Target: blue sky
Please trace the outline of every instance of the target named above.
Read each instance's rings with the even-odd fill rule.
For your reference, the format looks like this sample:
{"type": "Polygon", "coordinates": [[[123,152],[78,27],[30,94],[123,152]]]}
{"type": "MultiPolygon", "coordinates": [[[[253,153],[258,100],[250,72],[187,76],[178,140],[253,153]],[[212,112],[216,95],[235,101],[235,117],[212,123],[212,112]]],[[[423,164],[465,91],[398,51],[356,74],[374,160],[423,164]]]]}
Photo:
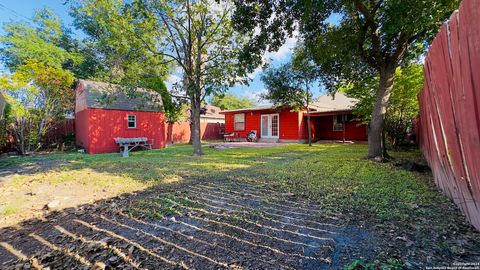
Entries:
{"type": "MultiPolygon", "coordinates": [[[[46,7],[52,9],[55,13],[59,15],[63,22],[66,26],[73,29],[72,21],[74,20],[69,16],[69,9],[68,5],[62,5],[67,0],[0,0],[0,23],[2,26],[2,30],[0,30],[0,34],[4,34],[3,29],[3,24],[13,21],[26,21],[32,17],[34,10],[46,7]]],[[[251,76],[252,80],[249,85],[238,85],[230,89],[229,92],[241,97],[246,97],[258,101],[258,96],[265,91],[265,87],[260,79],[261,69],[257,69],[251,76]]],[[[269,59],[272,65],[278,65],[290,60],[292,53],[292,49],[295,47],[297,40],[296,36],[287,40],[287,42],[276,52],[268,53],[265,55],[265,59],[269,59]]],[[[172,75],[166,85],[171,85],[174,81],[178,79],[178,76],[172,75]]],[[[314,96],[318,96],[322,93],[318,87],[314,92],[314,96]]],[[[339,18],[332,18],[331,21],[337,21],[339,18]]]]}

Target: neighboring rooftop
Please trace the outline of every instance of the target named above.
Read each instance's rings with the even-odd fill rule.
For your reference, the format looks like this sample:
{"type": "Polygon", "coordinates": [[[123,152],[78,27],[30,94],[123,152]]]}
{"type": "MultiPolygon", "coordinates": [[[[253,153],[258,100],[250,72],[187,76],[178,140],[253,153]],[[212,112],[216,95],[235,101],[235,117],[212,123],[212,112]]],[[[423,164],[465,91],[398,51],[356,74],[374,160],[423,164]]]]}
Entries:
{"type": "Polygon", "coordinates": [[[359,101],[355,99],[347,97],[344,93],[337,93],[333,96],[329,95],[320,96],[319,98],[314,99],[313,104],[313,108],[318,112],[328,112],[343,111],[347,111],[352,110],[353,106],[359,101]]]}
{"type": "Polygon", "coordinates": [[[108,83],[84,80],[79,80],[78,83],[83,88],[86,105],[89,108],[111,109],[118,110],[128,110],[154,112],[163,111],[163,105],[161,97],[157,92],[141,88],[137,88],[133,91],[128,91],[127,87],[117,85],[108,83]]]}
{"type": "Polygon", "coordinates": [[[201,116],[201,117],[215,119],[224,119],[225,117],[224,115],[220,114],[221,108],[211,105],[206,105],[202,108],[206,108],[206,113],[202,115],[201,116]]]}
{"type": "MultiPolygon", "coordinates": [[[[225,119],[225,116],[221,114],[220,115],[221,109],[221,108],[212,105],[208,105],[208,104],[201,107],[206,109],[206,113],[200,115],[201,118],[218,119],[225,119]]],[[[189,107],[185,109],[184,113],[184,117],[189,118],[190,116],[190,107],[189,107]]]]}
{"type": "MultiPolygon", "coordinates": [[[[331,95],[325,95],[318,98],[314,99],[310,108],[313,112],[329,112],[344,111],[348,111],[352,110],[353,106],[359,101],[355,99],[347,97],[344,93],[336,93],[333,98],[331,95]]],[[[276,109],[278,107],[271,104],[269,105],[263,105],[255,107],[249,108],[244,108],[232,110],[226,110],[219,112],[222,114],[230,112],[255,111],[276,109]]]]}

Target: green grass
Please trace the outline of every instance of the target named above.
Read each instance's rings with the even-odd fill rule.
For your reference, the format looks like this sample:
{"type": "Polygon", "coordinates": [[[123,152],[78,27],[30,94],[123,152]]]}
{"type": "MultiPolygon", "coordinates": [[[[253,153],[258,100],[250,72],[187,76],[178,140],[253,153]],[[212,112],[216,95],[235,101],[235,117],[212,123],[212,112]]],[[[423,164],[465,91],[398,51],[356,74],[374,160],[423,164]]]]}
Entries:
{"type": "Polygon", "coordinates": [[[19,212],[21,210],[16,206],[12,206],[11,205],[4,207],[0,212],[0,216],[8,216],[13,215],[19,212]]]}
{"type": "MultiPolygon", "coordinates": [[[[396,241],[396,236],[407,236],[415,241],[416,248],[440,255],[462,256],[464,250],[456,247],[456,239],[472,239],[473,243],[480,243],[480,238],[464,220],[455,205],[435,187],[431,174],[411,172],[396,167],[391,163],[377,163],[364,158],[367,151],[367,145],[313,145],[293,144],[272,148],[241,148],[223,149],[203,148],[205,155],[201,157],[191,157],[192,149],[190,145],[177,145],[164,149],[132,153],[130,158],[122,158],[118,153],[91,155],[74,153],[54,154],[23,158],[0,158],[0,169],[35,164],[62,162],[68,164],[60,166],[52,166],[48,170],[14,177],[4,184],[8,189],[22,188],[36,182],[55,185],[66,182],[105,187],[115,186],[116,190],[130,192],[171,183],[184,184],[188,191],[188,183],[200,181],[228,181],[232,183],[246,183],[260,185],[301,196],[315,203],[327,213],[343,213],[345,218],[357,225],[366,222],[367,227],[379,232],[379,238],[389,250],[380,250],[384,269],[400,269],[401,262],[390,260],[393,254],[398,254],[398,244],[388,248],[389,244],[396,241]]],[[[133,215],[161,219],[182,211],[183,206],[195,208],[187,193],[155,193],[152,199],[137,201],[129,212],[133,215]]],[[[421,160],[421,155],[418,150],[389,153],[397,160],[421,160]]],[[[350,269],[370,269],[374,264],[356,261],[349,265],[350,269]]],[[[244,218],[255,220],[256,213],[252,213],[252,217],[232,216],[231,223],[241,223],[244,218]]],[[[272,194],[264,198],[266,202],[282,204],[281,200],[272,194]]],[[[14,215],[19,209],[3,209],[2,215],[14,215]]],[[[3,205],[12,205],[7,200],[3,205]]]]}
{"type": "MultiPolygon", "coordinates": [[[[26,164],[56,160],[69,161],[67,165],[37,174],[17,177],[12,181],[19,187],[26,181],[41,181],[55,184],[68,181],[78,181],[83,184],[108,185],[115,183],[127,185],[155,185],[172,182],[203,180],[226,180],[265,184],[272,184],[281,189],[318,201],[328,211],[355,212],[371,215],[383,221],[393,220],[407,221],[417,205],[432,206],[439,202],[445,202],[446,198],[437,192],[432,185],[431,176],[402,170],[395,167],[391,164],[380,164],[363,158],[367,150],[365,145],[315,145],[311,147],[300,144],[270,148],[255,149],[251,148],[215,149],[204,147],[205,156],[196,158],[190,155],[192,150],[190,145],[180,145],[158,150],[132,153],[130,158],[122,158],[118,153],[89,155],[75,153],[46,155],[37,157],[17,158],[8,158],[8,162],[0,162],[12,166],[21,166],[26,164]]],[[[391,152],[393,156],[399,159],[419,159],[419,151],[409,152],[391,152]]],[[[275,201],[273,196],[270,200],[275,201]]]]}

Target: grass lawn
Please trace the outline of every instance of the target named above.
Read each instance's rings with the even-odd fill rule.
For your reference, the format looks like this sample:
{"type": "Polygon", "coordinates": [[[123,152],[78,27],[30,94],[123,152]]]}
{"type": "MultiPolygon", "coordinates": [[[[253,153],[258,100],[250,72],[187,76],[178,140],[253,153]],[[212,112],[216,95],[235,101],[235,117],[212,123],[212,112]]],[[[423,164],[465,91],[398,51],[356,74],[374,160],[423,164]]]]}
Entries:
{"type": "MultiPolygon", "coordinates": [[[[208,183],[230,183],[216,191],[227,196],[242,195],[242,188],[235,190],[235,184],[262,189],[262,201],[270,205],[283,205],[286,196],[291,196],[308,204],[325,215],[339,215],[344,223],[369,232],[374,236],[376,247],[371,255],[351,259],[350,263],[341,266],[353,268],[358,267],[413,268],[442,262],[449,266],[455,260],[463,261],[480,258],[480,236],[467,224],[453,203],[436,189],[431,174],[411,172],[395,167],[392,163],[380,164],[363,158],[367,150],[366,145],[316,145],[312,146],[293,144],[271,148],[246,148],[216,149],[204,147],[205,156],[201,157],[191,157],[192,148],[188,145],[179,145],[159,150],[132,153],[130,158],[121,158],[119,154],[84,155],[80,154],[55,154],[33,157],[0,159],[0,170],[11,171],[0,182],[0,193],[5,198],[0,205],[0,224],[4,226],[44,214],[43,206],[51,200],[60,200],[60,207],[73,207],[130,192],[142,193],[148,190],[149,198],[140,196],[128,205],[125,213],[140,218],[158,220],[167,219],[176,213],[176,206],[198,209],[197,204],[190,204],[186,201],[196,201],[199,192],[208,190],[208,183]],[[159,188],[172,185],[184,191],[181,196],[176,193],[165,194],[159,188]],[[187,188],[200,183],[199,187],[187,188]],[[204,190],[201,183],[206,183],[204,190]]],[[[420,153],[416,151],[391,153],[396,160],[421,160],[420,153]]],[[[241,223],[242,217],[238,217],[237,222],[241,223]]]]}

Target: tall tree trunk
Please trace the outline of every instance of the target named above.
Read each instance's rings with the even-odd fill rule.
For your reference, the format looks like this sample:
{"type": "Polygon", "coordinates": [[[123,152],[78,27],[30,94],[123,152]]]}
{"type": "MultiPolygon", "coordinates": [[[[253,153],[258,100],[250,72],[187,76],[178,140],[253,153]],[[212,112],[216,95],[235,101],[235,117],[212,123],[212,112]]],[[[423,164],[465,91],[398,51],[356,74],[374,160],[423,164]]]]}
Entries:
{"type": "Polygon", "coordinates": [[[191,132],[192,136],[193,154],[195,156],[200,156],[203,154],[201,148],[201,142],[200,121],[200,108],[201,102],[199,97],[195,97],[192,101],[192,128],[191,132]]]}
{"type": "MultiPolygon", "coordinates": [[[[190,136],[189,141],[188,143],[192,145],[193,144],[194,132],[193,133],[194,127],[193,129],[194,117],[193,111],[194,110],[190,109],[190,120],[189,118],[190,126],[189,124],[190,128],[190,136]]],[[[193,104],[193,100],[192,99],[191,104],[193,104]]]]}
{"type": "Polygon", "coordinates": [[[371,120],[369,124],[368,137],[368,158],[378,158],[383,160],[386,156],[386,151],[384,147],[383,133],[385,124],[385,118],[386,110],[393,86],[394,76],[395,72],[395,67],[386,68],[380,72],[380,79],[373,111],[372,114],[371,120]]]}

